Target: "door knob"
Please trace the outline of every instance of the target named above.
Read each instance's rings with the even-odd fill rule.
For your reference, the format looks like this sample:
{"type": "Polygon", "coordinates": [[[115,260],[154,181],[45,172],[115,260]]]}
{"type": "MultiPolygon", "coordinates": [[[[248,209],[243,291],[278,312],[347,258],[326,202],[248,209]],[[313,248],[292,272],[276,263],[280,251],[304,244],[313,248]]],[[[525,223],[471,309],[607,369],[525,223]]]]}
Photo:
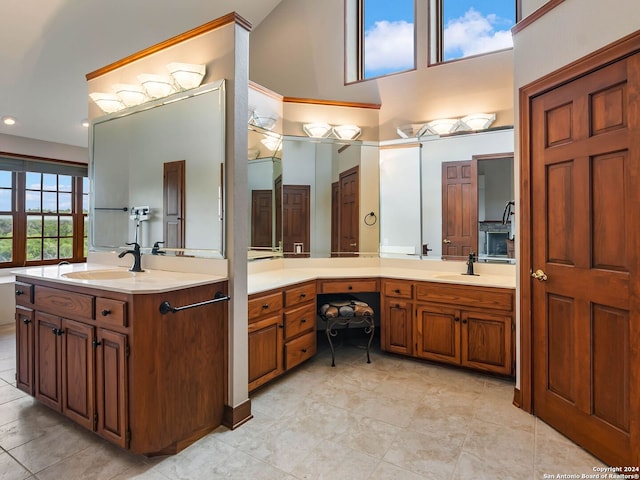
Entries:
{"type": "Polygon", "coordinates": [[[543,270],[539,269],[534,272],[531,273],[531,277],[539,281],[546,281],[548,278],[546,274],[543,270]]]}
{"type": "Polygon", "coordinates": [[[445,244],[449,244],[452,242],[448,239],[444,239],[443,242],[445,244]]]}
{"type": "Polygon", "coordinates": [[[356,247],[357,245],[357,243],[351,243],[350,246],[352,247],[356,247]]]}

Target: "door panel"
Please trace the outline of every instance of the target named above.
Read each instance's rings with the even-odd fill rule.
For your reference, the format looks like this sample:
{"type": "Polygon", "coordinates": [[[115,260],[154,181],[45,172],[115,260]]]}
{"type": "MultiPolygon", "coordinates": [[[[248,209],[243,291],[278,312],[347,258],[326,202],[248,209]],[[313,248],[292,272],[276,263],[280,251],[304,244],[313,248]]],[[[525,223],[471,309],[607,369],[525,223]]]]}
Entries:
{"type": "Polygon", "coordinates": [[[309,256],[310,248],[310,185],[284,185],[282,194],[283,230],[283,247],[286,256],[309,256]],[[295,252],[294,244],[301,244],[302,252],[296,255],[295,252]]]}
{"type": "Polygon", "coordinates": [[[637,296],[639,243],[636,216],[640,208],[640,184],[638,172],[640,168],[639,114],[629,114],[640,93],[640,56],[634,55],[534,98],[532,102],[531,153],[532,157],[532,267],[546,272],[546,279],[532,280],[533,378],[533,410],[545,421],[611,465],[636,465],[639,459],[640,391],[638,377],[640,327],[637,296]]]}
{"type": "Polygon", "coordinates": [[[273,192],[270,190],[252,190],[251,227],[251,247],[272,247],[273,240],[272,235],[273,216],[272,203],[273,192]]]}
{"type": "Polygon", "coordinates": [[[62,339],[62,413],[77,423],[90,430],[94,429],[94,376],[93,327],[67,319],[62,319],[62,327],[64,332],[62,339]]]}
{"type": "Polygon", "coordinates": [[[185,244],[185,176],[186,162],[182,159],[181,161],[167,162],[163,164],[163,213],[164,235],[164,246],[168,248],[184,248],[185,244]]]}
{"type": "Polygon", "coordinates": [[[456,257],[463,257],[472,252],[477,252],[478,242],[478,210],[477,187],[477,161],[473,160],[466,162],[443,162],[442,167],[442,219],[443,257],[447,258],[456,257]]]}
{"type": "Polygon", "coordinates": [[[36,311],[35,316],[36,327],[35,336],[35,397],[42,403],[57,411],[61,411],[62,396],[61,391],[61,343],[60,336],[55,333],[61,329],[61,323],[60,318],[36,311]]]}
{"type": "Polygon", "coordinates": [[[359,167],[354,167],[339,174],[339,250],[341,255],[358,252],[359,246],[359,167]]]}
{"type": "Polygon", "coordinates": [[[17,356],[16,369],[16,387],[31,395],[34,395],[34,330],[35,326],[34,319],[34,310],[19,306],[16,306],[15,321],[16,319],[16,352],[17,356]]]}
{"type": "Polygon", "coordinates": [[[417,312],[416,357],[459,364],[461,360],[460,341],[460,310],[436,305],[420,305],[417,312]]]}

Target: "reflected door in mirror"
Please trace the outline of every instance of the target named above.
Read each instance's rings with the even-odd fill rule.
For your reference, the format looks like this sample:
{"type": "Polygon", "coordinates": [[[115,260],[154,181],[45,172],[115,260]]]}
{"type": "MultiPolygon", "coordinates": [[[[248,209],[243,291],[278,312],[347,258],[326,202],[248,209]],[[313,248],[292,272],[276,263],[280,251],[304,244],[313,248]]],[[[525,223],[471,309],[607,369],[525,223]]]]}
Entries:
{"type": "Polygon", "coordinates": [[[477,162],[473,160],[462,162],[442,162],[442,198],[443,258],[464,257],[473,252],[477,253],[478,239],[477,173],[477,162]]]}
{"type": "Polygon", "coordinates": [[[163,208],[164,246],[167,248],[184,248],[185,244],[184,219],[185,211],[185,168],[186,162],[182,159],[181,161],[167,162],[163,164],[164,169],[163,176],[163,208]]]}
{"type": "Polygon", "coordinates": [[[353,167],[339,175],[339,237],[340,241],[339,246],[339,251],[342,256],[358,253],[359,235],[359,167],[353,167]]]}
{"type": "Polygon", "coordinates": [[[282,197],[283,233],[283,246],[285,256],[294,257],[308,257],[310,250],[310,185],[284,185],[282,197]]]}
{"type": "Polygon", "coordinates": [[[272,198],[273,192],[270,190],[252,190],[251,229],[251,246],[258,247],[272,247],[272,223],[273,225],[272,217],[273,213],[272,206],[272,198]]]}

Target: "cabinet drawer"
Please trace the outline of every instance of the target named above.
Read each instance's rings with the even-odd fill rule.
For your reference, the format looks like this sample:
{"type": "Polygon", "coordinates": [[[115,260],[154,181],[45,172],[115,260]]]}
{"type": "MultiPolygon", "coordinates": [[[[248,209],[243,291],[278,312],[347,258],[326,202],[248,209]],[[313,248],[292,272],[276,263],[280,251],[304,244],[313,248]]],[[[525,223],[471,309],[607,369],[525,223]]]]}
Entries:
{"type": "Polygon", "coordinates": [[[110,299],[99,297],[95,299],[96,305],[96,320],[110,325],[126,327],[128,326],[126,312],[126,302],[110,299]]]}
{"type": "Polygon", "coordinates": [[[282,293],[278,292],[273,294],[260,296],[250,299],[248,303],[248,317],[249,321],[256,319],[262,316],[276,312],[282,309],[283,303],[282,293]]]}
{"type": "Polygon", "coordinates": [[[94,317],[94,296],[67,291],[36,285],[34,291],[34,302],[38,310],[42,310],[56,315],[73,319],[87,319],[92,320],[94,317]]]}
{"type": "Polygon", "coordinates": [[[23,305],[33,305],[33,299],[34,285],[18,281],[15,281],[15,293],[16,303],[23,305]]]}
{"type": "Polygon", "coordinates": [[[296,336],[306,331],[315,330],[316,318],[316,311],[315,304],[304,306],[285,312],[284,316],[285,334],[285,339],[287,340],[296,336]]]}
{"type": "Polygon", "coordinates": [[[315,299],[316,291],[316,286],[314,281],[313,283],[309,283],[285,290],[285,306],[289,307],[311,301],[315,299]]]}
{"type": "Polygon", "coordinates": [[[413,299],[413,284],[409,282],[384,280],[383,285],[383,292],[385,296],[390,297],[409,299],[413,299]]]}
{"type": "Polygon", "coordinates": [[[363,292],[379,292],[378,279],[342,279],[340,280],[320,280],[319,289],[321,293],[340,293],[363,292]]]}
{"type": "Polygon", "coordinates": [[[443,303],[450,305],[473,307],[509,311],[513,311],[513,291],[506,289],[461,285],[448,285],[440,283],[430,282],[421,282],[416,285],[416,297],[418,301],[425,301],[443,303]]]}
{"type": "Polygon", "coordinates": [[[315,355],[316,351],[316,332],[312,331],[294,340],[290,341],[285,344],[285,367],[287,370],[296,366],[315,355]]]}

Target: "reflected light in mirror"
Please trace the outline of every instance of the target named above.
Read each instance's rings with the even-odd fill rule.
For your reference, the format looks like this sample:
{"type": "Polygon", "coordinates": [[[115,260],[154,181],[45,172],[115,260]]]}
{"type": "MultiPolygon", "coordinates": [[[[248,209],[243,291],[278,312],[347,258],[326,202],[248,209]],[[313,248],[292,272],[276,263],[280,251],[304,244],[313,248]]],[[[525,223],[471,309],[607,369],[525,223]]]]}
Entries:
{"type": "Polygon", "coordinates": [[[249,148],[248,149],[248,158],[249,160],[253,160],[258,158],[260,152],[259,148],[251,147],[249,148]]]}
{"type": "Polygon", "coordinates": [[[149,98],[161,98],[175,92],[175,87],[171,78],[167,76],[148,74],[142,74],[137,77],[149,98]]]}
{"type": "Polygon", "coordinates": [[[336,137],[345,140],[351,140],[355,139],[360,135],[361,131],[360,127],[356,125],[342,125],[333,127],[333,131],[336,137]]]}
{"type": "Polygon", "coordinates": [[[479,113],[475,113],[470,115],[466,116],[461,119],[461,122],[468,126],[472,130],[483,130],[488,128],[492,125],[495,120],[496,116],[495,114],[479,113]]]}
{"type": "Polygon", "coordinates": [[[126,84],[117,84],[113,86],[116,94],[122,103],[127,107],[138,105],[148,100],[146,95],[142,87],[138,85],[126,84]]]}
{"type": "Polygon", "coordinates": [[[304,132],[310,137],[317,138],[325,138],[329,136],[332,130],[331,126],[325,123],[321,123],[317,122],[319,123],[314,123],[304,124],[303,127],[304,132]]]}
{"type": "Polygon", "coordinates": [[[108,113],[113,113],[123,109],[125,106],[120,99],[116,94],[106,93],[90,93],[89,96],[94,102],[103,112],[108,113]]]}
{"type": "Polygon", "coordinates": [[[177,84],[184,90],[191,89],[199,86],[201,83],[206,71],[206,65],[202,64],[194,64],[174,62],[167,65],[167,69],[177,84]]]}
{"type": "Polygon", "coordinates": [[[272,151],[274,151],[278,150],[281,144],[281,139],[276,137],[266,137],[260,140],[263,145],[267,148],[272,151]]]}

